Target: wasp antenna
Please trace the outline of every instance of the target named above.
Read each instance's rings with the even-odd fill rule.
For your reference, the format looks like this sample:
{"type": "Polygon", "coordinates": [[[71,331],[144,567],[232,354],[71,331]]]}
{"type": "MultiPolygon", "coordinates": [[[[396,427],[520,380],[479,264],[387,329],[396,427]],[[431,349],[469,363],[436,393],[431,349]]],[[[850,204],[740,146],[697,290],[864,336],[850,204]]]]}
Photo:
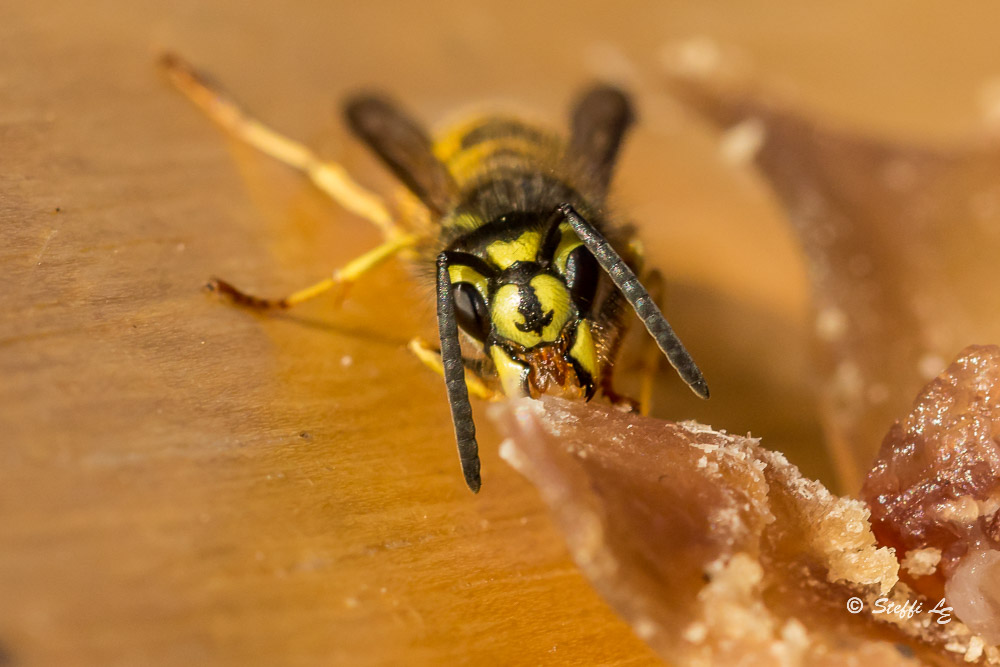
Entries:
{"type": "Polygon", "coordinates": [[[480,464],[475,429],[465,376],[465,371],[456,323],[449,271],[449,259],[447,253],[442,252],[437,259],[437,311],[443,371],[457,442],[460,460],[467,485],[476,494],[481,487],[480,464]]]}
{"type": "Polygon", "coordinates": [[[599,231],[576,212],[570,204],[564,203],[557,207],[557,211],[565,218],[583,243],[594,256],[635,311],[668,360],[681,377],[698,396],[708,399],[709,390],[703,375],[648,292],[634,273],[599,231]]]}

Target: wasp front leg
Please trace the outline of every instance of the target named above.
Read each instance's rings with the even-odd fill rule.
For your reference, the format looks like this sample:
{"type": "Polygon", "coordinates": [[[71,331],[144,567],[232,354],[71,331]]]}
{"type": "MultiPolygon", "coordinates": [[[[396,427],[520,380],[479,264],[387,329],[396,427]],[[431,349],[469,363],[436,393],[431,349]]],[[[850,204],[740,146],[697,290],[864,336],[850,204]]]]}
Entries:
{"type": "MultiPolygon", "coordinates": [[[[599,380],[601,393],[613,406],[631,411],[639,411],[643,414],[647,414],[643,409],[641,402],[614,390],[614,361],[618,358],[624,338],[628,330],[628,319],[622,311],[626,304],[620,292],[612,291],[601,305],[594,319],[603,324],[604,334],[601,344],[605,351],[605,356],[608,362],[604,367],[599,380]]],[[[628,261],[639,270],[644,262],[642,243],[634,236],[626,246],[628,261]]]]}
{"type": "MultiPolygon", "coordinates": [[[[420,337],[415,337],[408,343],[408,349],[426,366],[439,375],[444,377],[444,368],[440,352],[420,337]]],[[[494,401],[503,398],[502,394],[490,388],[475,368],[473,363],[463,358],[465,369],[465,375],[466,385],[470,394],[482,399],[494,401]]]]}
{"type": "MultiPolygon", "coordinates": [[[[660,351],[653,339],[643,339],[641,355],[639,361],[639,395],[638,400],[618,393],[613,389],[612,382],[613,365],[609,365],[601,379],[602,392],[613,405],[626,407],[645,416],[649,416],[652,406],[653,386],[661,355],[660,351]]],[[[659,270],[651,270],[643,280],[652,299],[659,304],[662,300],[664,280],[659,270]]],[[[620,347],[626,329],[623,325],[616,328],[611,339],[607,342],[613,359],[620,347]]],[[[609,299],[602,308],[601,317],[612,318],[617,317],[621,303],[607,303],[614,300],[609,299]]]]}
{"type": "Polygon", "coordinates": [[[207,288],[228,297],[236,304],[256,309],[286,309],[332,290],[340,301],[344,296],[349,287],[367,272],[375,268],[401,251],[413,247],[419,238],[411,234],[397,236],[356,258],[337,270],[329,277],[280,299],[269,299],[255,296],[238,289],[226,281],[214,278],[208,283],[207,288]]]}
{"type": "MultiPolygon", "coordinates": [[[[652,407],[654,379],[658,368],[661,356],[660,350],[652,339],[646,338],[644,342],[639,371],[640,382],[638,406],[639,412],[644,416],[649,416],[652,407]]],[[[644,281],[651,297],[655,303],[662,305],[664,280],[662,275],[659,271],[654,269],[648,273],[644,281]]]]}
{"type": "Polygon", "coordinates": [[[600,335],[599,346],[603,351],[602,355],[605,360],[597,381],[601,394],[615,406],[624,406],[634,409],[637,405],[635,401],[618,393],[613,387],[613,379],[615,363],[620,351],[622,341],[627,328],[625,321],[621,314],[622,299],[619,293],[613,291],[603,302],[600,307],[594,315],[594,321],[599,324],[600,335]]]}

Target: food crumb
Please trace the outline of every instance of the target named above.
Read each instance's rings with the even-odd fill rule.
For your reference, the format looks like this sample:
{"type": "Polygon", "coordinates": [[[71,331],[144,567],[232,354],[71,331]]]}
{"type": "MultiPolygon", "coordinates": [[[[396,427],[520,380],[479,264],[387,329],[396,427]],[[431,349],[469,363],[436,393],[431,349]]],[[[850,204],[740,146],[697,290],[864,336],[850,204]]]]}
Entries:
{"type": "Polygon", "coordinates": [[[965,662],[973,662],[977,660],[982,656],[985,645],[983,639],[978,636],[972,636],[969,641],[969,645],[964,657],[965,662]]]}
{"type": "Polygon", "coordinates": [[[942,553],[940,549],[929,547],[928,548],[909,550],[906,554],[900,565],[911,575],[915,577],[926,576],[934,573],[941,559],[942,553]]]}

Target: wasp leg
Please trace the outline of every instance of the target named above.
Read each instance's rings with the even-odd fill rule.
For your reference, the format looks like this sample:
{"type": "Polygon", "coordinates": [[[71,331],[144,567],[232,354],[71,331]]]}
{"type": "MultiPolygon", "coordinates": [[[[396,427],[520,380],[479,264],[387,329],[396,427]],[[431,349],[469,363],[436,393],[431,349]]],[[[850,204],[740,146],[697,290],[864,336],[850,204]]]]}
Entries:
{"type": "MultiPolygon", "coordinates": [[[[596,315],[595,320],[604,324],[616,323],[614,326],[604,326],[604,336],[600,345],[606,350],[605,355],[610,360],[617,359],[627,328],[627,322],[622,315],[622,297],[615,291],[604,301],[596,315]]],[[[637,401],[617,392],[613,386],[613,379],[614,363],[608,363],[604,368],[599,381],[601,392],[613,406],[624,406],[633,411],[638,409],[639,405],[637,401]]]]}
{"type": "Polygon", "coordinates": [[[322,160],[304,145],[280,134],[249,115],[208,77],[173,53],[165,53],[159,61],[173,84],[216,123],[233,136],[266,154],[304,173],[312,183],[344,208],[376,225],[388,239],[402,233],[382,199],[353,180],[342,166],[334,162],[322,160]]]}
{"type": "MultiPolygon", "coordinates": [[[[420,337],[415,337],[409,342],[408,347],[413,354],[430,369],[439,375],[444,376],[444,368],[440,352],[420,337]]],[[[490,400],[499,400],[503,396],[488,387],[479,374],[466,363],[465,374],[466,384],[470,393],[481,399],[490,400]]]]}
{"type": "Polygon", "coordinates": [[[236,304],[256,309],[286,309],[334,289],[338,302],[342,300],[351,284],[357,280],[364,274],[381,264],[402,250],[412,247],[417,242],[417,236],[410,234],[405,234],[391,239],[349,262],[341,268],[334,271],[332,276],[280,299],[267,299],[251,295],[238,289],[228,282],[217,278],[211,279],[207,286],[208,290],[217,292],[231,299],[236,304]]]}
{"type": "MultiPolygon", "coordinates": [[[[638,401],[613,390],[612,375],[613,366],[610,366],[601,379],[602,392],[614,406],[625,406],[647,417],[652,408],[653,384],[659,363],[660,355],[659,349],[651,339],[645,339],[642,344],[643,351],[640,360],[639,376],[640,380],[638,401]]],[[[663,276],[657,269],[649,272],[643,281],[654,302],[660,303],[663,291],[663,276]]],[[[610,352],[610,358],[615,358],[622,342],[626,328],[623,324],[613,329],[613,338],[609,338],[606,343],[610,352]]],[[[609,298],[603,306],[598,316],[610,320],[617,318],[621,303],[609,298]]]]}

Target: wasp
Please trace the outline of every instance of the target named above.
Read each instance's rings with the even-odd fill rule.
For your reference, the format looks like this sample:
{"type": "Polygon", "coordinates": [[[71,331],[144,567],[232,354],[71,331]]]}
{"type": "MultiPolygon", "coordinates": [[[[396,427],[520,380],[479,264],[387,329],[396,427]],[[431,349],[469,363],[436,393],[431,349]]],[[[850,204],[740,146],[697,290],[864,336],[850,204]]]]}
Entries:
{"type": "Polygon", "coordinates": [[[629,96],[615,87],[599,84],[583,94],[572,109],[569,138],[517,118],[498,115],[477,116],[447,129],[434,140],[411,116],[386,97],[364,94],[345,101],[345,121],[355,136],[368,146],[404,187],[396,214],[379,197],[355,181],[340,164],[320,158],[305,146],[274,131],[250,115],[210,79],[172,53],[160,61],[171,81],[226,132],[305,174],[313,184],[346,209],[380,228],[385,242],[333,272],[331,276],[281,299],[266,299],[245,293],[226,281],[214,278],[207,286],[236,303],[256,309],[288,308],[331,290],[342,295],[350,284],[393,256],[402,255],[433,273],[440,349],[414,338],[409,349],[444,378],[465,482],[474,493],[481,487],[480,462],[469,393],[488,399],[552,394],[589,401],[599,391],[614,403],[635,403],[614,392],[611,375],[625,328],[624,302],[633,309],[663,354],[695,393],[706,399],[710,393],[702,374],[638,276],[643,257],[630,227],[615,224],[604,204],[621,144],[635,116],[629,96]]]}

